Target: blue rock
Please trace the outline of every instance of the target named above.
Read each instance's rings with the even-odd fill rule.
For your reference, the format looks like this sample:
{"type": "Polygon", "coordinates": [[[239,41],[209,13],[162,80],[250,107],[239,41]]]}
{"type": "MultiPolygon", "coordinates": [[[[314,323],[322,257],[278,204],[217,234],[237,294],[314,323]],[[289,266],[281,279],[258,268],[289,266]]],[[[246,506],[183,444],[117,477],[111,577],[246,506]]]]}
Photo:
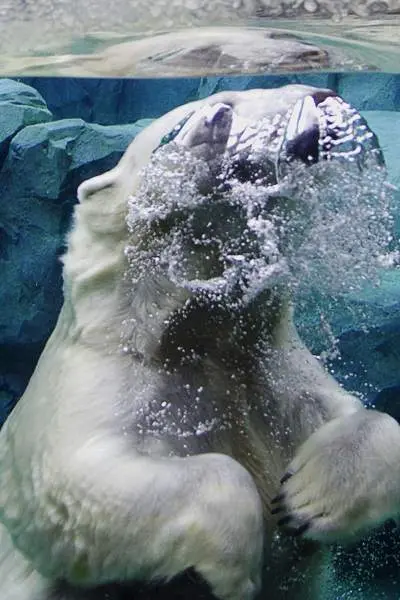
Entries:
{"type": "Polygon", "coordinates": [[[33,88],[20,82],[8,79],[0,79],[0,86],[0,167],[6,154],[10,140],[16,133],[24,127],[36,123],[50,121],[52,120],[52,114],[48,109],[44,100],[40,94],[33,88]]]}
{"type": "Polygon", "coordinates": [[[184,103],[204,97],[216,92],[226,90],[243,90],[253,88],[274,88],[291,83],[300,83],[335,89],[337,77],[329,73],[306,73],[302,74],[243,76],[220,76],[189,78],[138,79],[54,78],[45,77],[39,78],[24,78],[25,82],[35,87],[44,97],[56,119],[77,118],[106,125],[124,124],[131,123],[144,118],[155,118],[184,103]]]}
{"type": "Polygon", "coordinates": [[[28,194],[34,197],[57,201],[61,200],[68,186],[74,194],[78,184],[86,178],[112,168],[116,163],[131,141],[146,123],[145,121],[132,125],[104,126],[86,123],[80,119],[66,119],[49,123],[33,125],[25,128],[12,139],[7,158],[4,164],[3,175],[12,187],[14,195],[21,197],[28,194]]]}
{"type": "Polygon", "coordinates": [[[200,82],[199,78],[132,79],[94,78],[24,78],[25,82],[40,91],[56,119],[73,118],[81,118],[86,121],[99,123],[105,125],[129,124],[141,119],[157,117],[181,104],[197,99],[197,90],[200,82]]]}

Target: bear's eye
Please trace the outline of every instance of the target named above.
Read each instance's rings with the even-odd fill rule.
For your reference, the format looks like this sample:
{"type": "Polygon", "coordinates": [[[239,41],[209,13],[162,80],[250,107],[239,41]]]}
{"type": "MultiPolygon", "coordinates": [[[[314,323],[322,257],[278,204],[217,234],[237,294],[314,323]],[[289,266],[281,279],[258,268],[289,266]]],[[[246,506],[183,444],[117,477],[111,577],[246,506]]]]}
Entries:
{"type": "Polygon", "coordinates": [[[161,147],[169,143],[174,140],[179,133],[190,118],[194,113],[194,111],[192,111],[173,128],[169,133],[162,137],[159,144],[155,150],[152,152],[155,152],[161,147]]]}

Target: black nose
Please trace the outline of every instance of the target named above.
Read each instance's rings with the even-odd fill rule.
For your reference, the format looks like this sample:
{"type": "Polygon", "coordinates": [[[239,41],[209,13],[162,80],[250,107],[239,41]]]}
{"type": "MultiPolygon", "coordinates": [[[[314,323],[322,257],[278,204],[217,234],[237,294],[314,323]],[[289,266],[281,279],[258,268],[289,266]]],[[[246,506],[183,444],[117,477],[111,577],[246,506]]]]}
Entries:
{"type": "Polygon", "coordinates": [[[317,107],[319,103],[317,99],[312,95],[308,95],[296,103],[292,110],[287,123],[282,150],[286,161],[290,162],[296,159],[300,160],[306,164],[311,164],[317,162],[319,158],[320,120],[320,116],[317,107]]]}
{"type": "Polygon", "coordinates": [[[306,130],[298,134],[294,140],[290,140],[287,142],[286,151],[288,162],[294,159],[298,159],[307,164],[317,163],[319,157],[319,133],[320,133],[318,125],[312,125],[306,130]]]}
{"type": "Polygon", "coordinates": [[[209,124],[213,126],[216,125],[223,124],[228,121],[230,122],[231,121],[232,113],[232,109],[230,106],[226,105],[221,105],[212,117],[209,122],[209,124]]]}

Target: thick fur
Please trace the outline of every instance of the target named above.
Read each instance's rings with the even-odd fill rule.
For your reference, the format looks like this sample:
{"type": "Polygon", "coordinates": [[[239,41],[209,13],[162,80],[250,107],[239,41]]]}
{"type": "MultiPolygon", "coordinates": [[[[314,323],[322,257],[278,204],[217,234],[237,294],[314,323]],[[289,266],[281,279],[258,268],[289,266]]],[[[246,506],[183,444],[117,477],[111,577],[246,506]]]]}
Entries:
{"type": "Polygon", "coordinates": [[[161,140],[185,115],[207,103],[228,103],[239,114],[257,117],[286,111],[292,103],[313,90],[299,85],[280,90],[225,93],[179,108],[153,123],[134,140],[117,168],[82,185],[64,262],[65,302],[57,324],[24,395],[0,433],[0,520],[0,597],[6,600],[45,600],[120,597],[92,589],[117,582],[167,580],[193,567],[221,600],[251,600],[263,584],[263,598],[319,598],[320,546],[277,538],[275,517],[270,515],[269,502],[279,493],[280,508],[296,527],[308,523],[307,537],[321,542],[345,538],[351,533],[368,528],[397,512],[399,496],[400,427],[388,416],[364,409],[358,400],[344,391],[322,368],[297,336],[287,298],[269,290],[233,311],[222,301],[218,306],[164,278],[141,277],[131,284],[126,248],[142,244],[140,231],[133,234],[127,227],[127,199],[141,184],[142,170],[161,140]],[[226,426],[195,434],[196,426],[217,417],[224,417],[226,426]],[[180,435],[178,427],[188,426],[188,435],[180,435]],[[195,349],[196,360],[182,359],[195,349]],[[288,468],[289,472],[280,490],[280,478],[288,468]]]}

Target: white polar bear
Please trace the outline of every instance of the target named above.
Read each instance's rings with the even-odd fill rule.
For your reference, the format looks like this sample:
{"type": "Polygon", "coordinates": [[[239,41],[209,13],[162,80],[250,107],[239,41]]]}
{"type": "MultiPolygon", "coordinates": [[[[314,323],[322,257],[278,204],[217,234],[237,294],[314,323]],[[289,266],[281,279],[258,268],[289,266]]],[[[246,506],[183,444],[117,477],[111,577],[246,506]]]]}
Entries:
{"type": "Polygon", "coordinates": [[[7,600],[39,600],[118,597],[118,585],[111,596],[96,586],[121,582],[168,580],[191,567],[203,577],[220,600],[251,600],[261,588],[265,598],[319,598],[323,557],[320,542],[345,539],[399,512],[400,427],[389,415],[366,409],[335,382],[301,342],[294,327],[285,281],[276,259],[284,236],[279,236],[295,208],[276,183],[293,167],[340,155],[341,141],[357,160],[381,161],[374,137],[361,121],[362,136],[348,148],[349,124],[355,129],[359,116],[331,92],[302,86],[290,86],[281,89],[223,93],[183,106],[162,117],[137,136],[116,168],[83,184],[64,262],[65,302],[57,324],[26,391],[0,433],[0,487],[0,598],[7,600]],[[312,541],[299,541],[276,535],[276,517],[270,514],[271,500],[282,525],[312,541]]]}

